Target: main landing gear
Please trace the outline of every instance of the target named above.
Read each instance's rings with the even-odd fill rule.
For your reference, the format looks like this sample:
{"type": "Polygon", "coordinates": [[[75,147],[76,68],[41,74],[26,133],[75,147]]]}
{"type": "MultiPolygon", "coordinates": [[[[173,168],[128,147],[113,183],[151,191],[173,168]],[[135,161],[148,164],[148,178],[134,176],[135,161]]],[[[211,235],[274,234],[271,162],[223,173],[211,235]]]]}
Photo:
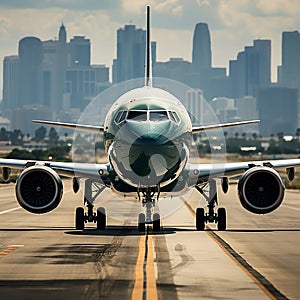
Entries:
{"type": "Polygon", "coordinates": [[[159,188],[158,190],[154,190],[149,188],[150,189],[147,189],[142,191],[138,191],[138,196],[141,201],[142,199],[142,206],[146,208],[146,214],[142,213],[141,212],[138,216],[138,228],[139,232],[145,232],[146,223],[147,224],[152,224],[152,227],[153,231],[160,231],[161,227],[160,222],[160,215],[157,213],[153,213],[153,210],[155,206],[155,201],[157,201],[159,197],[159,188]],[[155,198],[155,194],[157,194],[156,200],[155,198]],[[141,200],[141,196],[142,194],[142,198],[141,200]]]}
{"type": "Polygon", "coordinates": [[[196,229],[199,231],[203,231],[205,228],[205,223],[217,223],[217,229],[220,231],[226,231],[226,212],[225,208],[218,208],[217,213],[215,213],[215,205],[218,204],[217,195],[217,188],[215,180],[210,180],[202,187],[196,186],[196,188],[205,199],[208,203],[207,208],[208,206],[208,211],[206,214],[204,208],[196,208],[196,229]]]}
{"type": "Polygon", "coordinates": [[[106,187],[102,185],[89,179],[85,180],[84,200],[84,204],[87,208],[86,214],[83,207],[77,207],[75,215],[75,227],[79,230],[83,230],[85,226],[85,223],[92,222],[96,223],[97,229],[102,230],[106,228],[106,213],[105,208],[101,207],[97,208],[97,213],[94,212],[94,202],[104,189],[106,187]]]}

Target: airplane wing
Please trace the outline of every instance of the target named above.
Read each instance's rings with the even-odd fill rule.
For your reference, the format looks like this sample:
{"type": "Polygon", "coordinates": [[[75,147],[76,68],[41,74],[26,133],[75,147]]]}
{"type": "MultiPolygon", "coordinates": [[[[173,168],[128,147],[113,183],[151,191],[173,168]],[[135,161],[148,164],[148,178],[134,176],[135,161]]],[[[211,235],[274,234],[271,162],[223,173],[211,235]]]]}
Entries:
{"type": "Polygon", "coordinates": [[[188,167],[193,174],[198,177],[197,183],[205,181],[209,177],[231,177],[243,174],[247,170],[255,166],[265,166],[270,167],[275,169],[280,168],[290,168],[300,166],[300,159],[284,159],[282,160],[272,160],[258,161],[238,162],[219,164],[189,164],[188,167]]]}
{"type": "Polygon", "coordinates": [[[229,123],[217,124],[209,125],[197,126],[192,128],[192,133],[195,134],[210,130],[220,129],[227,128],[231,127],[244,125],[253,124],[259,123],[260,120],[251,120],[249,121],[245,121],[229,123]]]}
{"type": "Polygon", "coordinates": [[[67,128],[71,129],[85,131],[90,132],[101,133],[101,135],[104,131],[104,127],[102,126],[85,125],[81,124],[68,123],[51,121],[39,120],[32,120],[32,122],[40,124],[50,125],[60,127],[67,128]]]}
{"type": "Polygon", "coordinates": [[[70,177],[74,177],[75,175],[78,177],[85,177],[105,180],[108,175],[108,171],[110,168],[110,164],[91,164],[83,163],[63,162],[41,161],[32,160],[10,159],[0,159],[0,167],[5,167],[15,169],[24,169],[31,166],[38,165],[43,166],[47,166],[51,168],[56,171],[60,175],[70,177]]]}

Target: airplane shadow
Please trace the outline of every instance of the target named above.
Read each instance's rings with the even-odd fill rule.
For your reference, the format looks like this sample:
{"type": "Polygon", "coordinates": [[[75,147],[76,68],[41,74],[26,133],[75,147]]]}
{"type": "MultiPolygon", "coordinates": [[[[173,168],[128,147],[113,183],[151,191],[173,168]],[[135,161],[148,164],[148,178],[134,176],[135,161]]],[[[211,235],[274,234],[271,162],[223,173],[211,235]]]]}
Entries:
{"type": "MultiPolygon", "coordinates": [[[[104,230],[99,230],[92,228],[87,228],[81,231],[76,230],[72,230],[66,231],[64,233],[69,235],[86,236],[115,236],[119,235],[128,236],[138,236],[146,234],[143,232],[139,232],[136,226],[109,226],[104,230]]],[[[156,232],[151,229],[148,230],[148,235],[165,235],[174,234],[178,231],[194,231],[190,229],[163,227],[162,226],[161,230],[156,232]]]]}
{"type": "MultiPolygon", "coordinates": [[[[136,226],[131,226],[127,225],[123,226],[115,226],[111,225],[113,226],[109,226],[104,230],[98,230],[95,228],[90,227],[83,230],[76,230],[72,227],[59,226],[45,227],[14,228],[0,228],[0,232],[22,232],[57,231],[63,231],[66,235],[87,236],[115,236],[119,235],[128,236],[139,236],[144,234],[143,232],[139,232],[136,226]]],[[[277,232],[300,232],[300,228],[284,228],[244,229],[237,229],[231,228],[222,232],[235,233],[254,233],[277,232]]],[[[175,234],[178,232],[197,232],[196,229],[189,226],[167,227],[161,227],[161,230],[157,232],[152,231],[151,226],[147,233],[150,235],[164,235],[175,234]]],[[[221,232],[214,228],[208,228],[204,231],[199,231],[199,233],[212,231],[217,233],[221,232]]]]}
{"type": "MultiPolygon", "coordinates": [[[[300,232],[300,229],[281,229],[275,228],[273,229],[228,229],[225,231],[223,232],[229,232],[246,233],[251,233],[251,232],[255,233],[272,232],[300,232]]],[[[207,231],[220,232],[216,229],[210,229],[207,231]]]]}

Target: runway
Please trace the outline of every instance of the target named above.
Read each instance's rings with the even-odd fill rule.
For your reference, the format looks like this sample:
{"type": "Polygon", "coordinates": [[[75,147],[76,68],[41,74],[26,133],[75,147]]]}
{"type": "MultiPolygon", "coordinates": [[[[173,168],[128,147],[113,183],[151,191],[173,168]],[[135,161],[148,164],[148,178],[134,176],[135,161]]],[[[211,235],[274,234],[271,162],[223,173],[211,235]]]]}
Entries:
{"type": "Polygon", "coordinates": [[[102,194],[102,201],[109,206],[108,213],[115,218],[108,217],[108,228],[104,231],[96,231],[92,223],[83,231],[75,231],[74,226],[74,212],[76,207],[82,205],[82,193],[74,194],[71,190],[71,182],[67,180],[64,184],[64,194],[61,205],[53,212],[43,215],[33,215],[18,207],[14,194],[14,185],[0,185],[0,291],[1,299],[173,299],[298,299],[300,291],[299,283],[300,273],[300,191],[287,191],[284,203],[276,212],[263,216],[252,215],[241,207],[236,195],[236,185],[231,185],[228,194],[219,193],[220,205],[227,208],[228,228],[226,232],[215,231],[215,224],[210,224],[205,232],[196,232],[193,212],[199,203],[200,195],[195,191],[184,197],[161,202],[160,209],[164,210],[165,203],[173,203],[177,208],[167,213],[162,221],[163,229],[158,233],[154,233],[150,230],[143,235],[138,232],[135,221],[132,217],[140,207],[132,203],[124,205],[107,191],[102,194]]]}

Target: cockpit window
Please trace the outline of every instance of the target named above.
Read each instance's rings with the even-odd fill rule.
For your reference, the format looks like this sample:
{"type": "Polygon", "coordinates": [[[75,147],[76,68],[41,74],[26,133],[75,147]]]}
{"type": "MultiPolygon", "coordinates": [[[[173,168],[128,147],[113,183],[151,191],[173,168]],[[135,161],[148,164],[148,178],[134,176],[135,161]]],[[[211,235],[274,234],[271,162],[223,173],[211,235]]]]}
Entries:
{"type": "Polygon", "coordinates": [[[180,120],[176,112],[172,111],[169,111],[169,113],[170,119],[176,123],[179,123],[180,121],[180,120]]]}
{"type": "Polygon", "coordinates": [[[168,116],[167,111],[150,111],[150,121],[164,121],[169,119],[168,116]]]}
{"type": "Polygon", "coordinates": [[[115,122],[118,124],[124,121],[126,117],[127,113],[127,111],[119,111],[116,116],[115,118],[115,122]]]}
{"type": "Polygon", "coordinates": [[[147,121],[147,113],[146,109],[145,111],[129,110],[131,111],[128,111],[127,119],[137,121],[147,121]]]}

